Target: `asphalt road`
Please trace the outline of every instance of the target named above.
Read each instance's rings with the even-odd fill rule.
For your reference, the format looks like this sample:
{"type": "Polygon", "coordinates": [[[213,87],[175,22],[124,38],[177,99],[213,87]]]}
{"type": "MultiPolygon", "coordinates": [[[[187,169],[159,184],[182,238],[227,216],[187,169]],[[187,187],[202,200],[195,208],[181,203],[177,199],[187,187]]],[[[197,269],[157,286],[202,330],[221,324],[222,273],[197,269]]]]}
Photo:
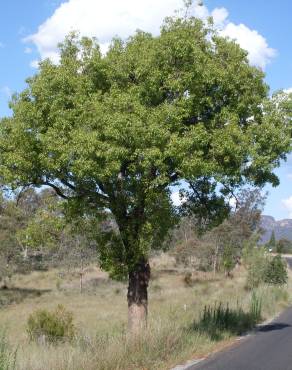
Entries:
{"type": "MultiPolygon", "coordinates": [[[[239,341],[227,350],[218,353],[203,361],[197,365],[192,366],[187,370],[292,370],[292,307],[282,313],[279,317],[269,324],[261,327],[253,334],[239,341]]],[[[292,268],[292,258],[286,258],[290,268],[292,268]]]]}
{"type": "Polygon", "coordinates": [[[285,257],[286,260],[290,269],[292,269],[292,257],[285,257]]]}
{"type": "Polygon", "coordinates": [[[188,370],[292,370],[292,307],[285,311],[275,320],[271,323],[262,327],[254,334],[238,342],[227,350],[217,353],[206,360],[189,368],[188,370]]]}

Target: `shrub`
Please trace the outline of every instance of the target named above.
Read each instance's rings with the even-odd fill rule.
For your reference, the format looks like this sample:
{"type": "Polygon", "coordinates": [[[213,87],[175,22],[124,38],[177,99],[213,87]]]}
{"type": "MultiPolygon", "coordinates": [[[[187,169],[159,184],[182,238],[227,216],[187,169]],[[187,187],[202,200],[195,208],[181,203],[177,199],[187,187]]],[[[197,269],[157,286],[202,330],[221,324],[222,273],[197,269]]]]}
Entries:
{"type": "Polygon", "coordinates": [[[186,286],[191,287],[192,287],[193,283],[192,277],[192,273],[190,272],[186,272],[184,276],[184,282],[186,286]]]}
{"type": "Polygon", "coordinates": [[[264,277],[264,282],[268,284],[275,285],[283,285],[287,283],[288,277],[287,270],[287,266],[286,262],[282,259],[280,255],[277,255],[270,260],[266,267],[264,277]]]}
{"type": "Polygon", "coordinates": [[[254,248],[246,250],[244,257],[245,262],[247,269],[247,277],[246,286],[248,289],[252,289],[257,288],[260,284],[264,282],[265,278],[266,271],[269,260],[266,255],[264,250],[258,247],[254,247],[254,248]]]}
{"type": "Polygon", "coordinates": [[[62,340],[70,340],[74,337],[75,333],[75,328],[73,322],[73,317],[72,313],[66,310],[63,306],[59,305],[55,311],[51,312],[47,310],[38,310],[31,314],[28,319],[27,326],[27,330],[30,340],[45,341],[54,342],[62,340]]]}
{"type": "Polygon", "coordinates": [[[230,276],[230,272],[234,269],[236,262],[234,253],[234,249],[230,246],[229,245],[224,248],[223,257],[223,264],[226,276],[230,276]]]}

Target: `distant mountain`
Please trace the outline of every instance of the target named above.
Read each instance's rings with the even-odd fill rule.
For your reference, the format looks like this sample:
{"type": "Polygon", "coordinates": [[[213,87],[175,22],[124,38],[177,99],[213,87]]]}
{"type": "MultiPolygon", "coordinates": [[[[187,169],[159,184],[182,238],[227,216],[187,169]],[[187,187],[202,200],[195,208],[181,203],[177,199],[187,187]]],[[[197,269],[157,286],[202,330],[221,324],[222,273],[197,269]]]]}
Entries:
{"type": "Polygon", "coordinates": [[[292,241],[292,219],[285,219],[277,221],[271,216],[269,216],[263,215],[261,219],[261,227],[263,228],[264,232],[261,241],[262,243],[266,243],[270,239],[273,229],[275,233],[276,240],[283,239],[283,238],[292,241]]]}

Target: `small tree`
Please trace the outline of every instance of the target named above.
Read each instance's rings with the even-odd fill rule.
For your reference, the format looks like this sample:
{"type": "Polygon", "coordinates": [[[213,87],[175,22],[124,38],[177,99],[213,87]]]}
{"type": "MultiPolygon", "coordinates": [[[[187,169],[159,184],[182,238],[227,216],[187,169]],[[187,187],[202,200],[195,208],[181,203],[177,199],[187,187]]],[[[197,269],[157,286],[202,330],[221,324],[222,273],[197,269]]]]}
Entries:
{"type": "Polygon", "coordinates": [[[230,277],[231,272],[234,268],[236,263],[236,257],[234,253],[234,247],[233,249],[231,245],[226,245],[228,246],[225,246],[223,253],[222,261],[226,276],[230,277]]]}
{"type": "Polygon", "coordinates": [[[264,249],[257,246],[253,244],[246,246],[244,253],[244,263],[247,268],[247,275],[246,288],[250,289],[258,288],[257,287],[264,282],[269,261],[264,249]]]}
{"type": "Polygon", "coordinates": [[[266,267],[264,278],[264,282],[269,284],[276,285],[283,285],[287,283],[288,277],[287,268],[287,264],[282,258],[279,254],[270,260],[266,267]]]}
{"type": "Polygon", "coordinates": [[[276,249],[276,242],[275,231],[273,230],[271,234],[270,240],[269,241],[266,246],[268,250],[270,250],[275,251],[276,249]]]}
{"type": "Polygon", "coordinates": [[[291,241],[284,238],[281,238],[281,239],[277,241],[276,246],[276,252],[280,254],[282,253],[291,254],[292,252],[292,243],[291,241]]]}

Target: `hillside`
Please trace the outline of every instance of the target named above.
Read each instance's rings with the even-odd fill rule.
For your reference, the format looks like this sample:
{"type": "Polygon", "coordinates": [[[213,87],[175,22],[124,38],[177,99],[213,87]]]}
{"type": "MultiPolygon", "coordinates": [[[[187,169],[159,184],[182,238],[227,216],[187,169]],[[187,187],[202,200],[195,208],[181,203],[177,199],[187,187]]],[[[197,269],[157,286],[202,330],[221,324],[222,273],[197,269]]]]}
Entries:
{"type": "Polygon", "coordinates": [[[267,242],[270,238],[272,232],[274,229],[276,240],[278,240],[284,238],[292,241],[292,219],[285,219],[277,221],[271,216],[263,215],[261,221],[261,225],[264,230],[264,232],[261,240],[263,243],[267,242]]]}

